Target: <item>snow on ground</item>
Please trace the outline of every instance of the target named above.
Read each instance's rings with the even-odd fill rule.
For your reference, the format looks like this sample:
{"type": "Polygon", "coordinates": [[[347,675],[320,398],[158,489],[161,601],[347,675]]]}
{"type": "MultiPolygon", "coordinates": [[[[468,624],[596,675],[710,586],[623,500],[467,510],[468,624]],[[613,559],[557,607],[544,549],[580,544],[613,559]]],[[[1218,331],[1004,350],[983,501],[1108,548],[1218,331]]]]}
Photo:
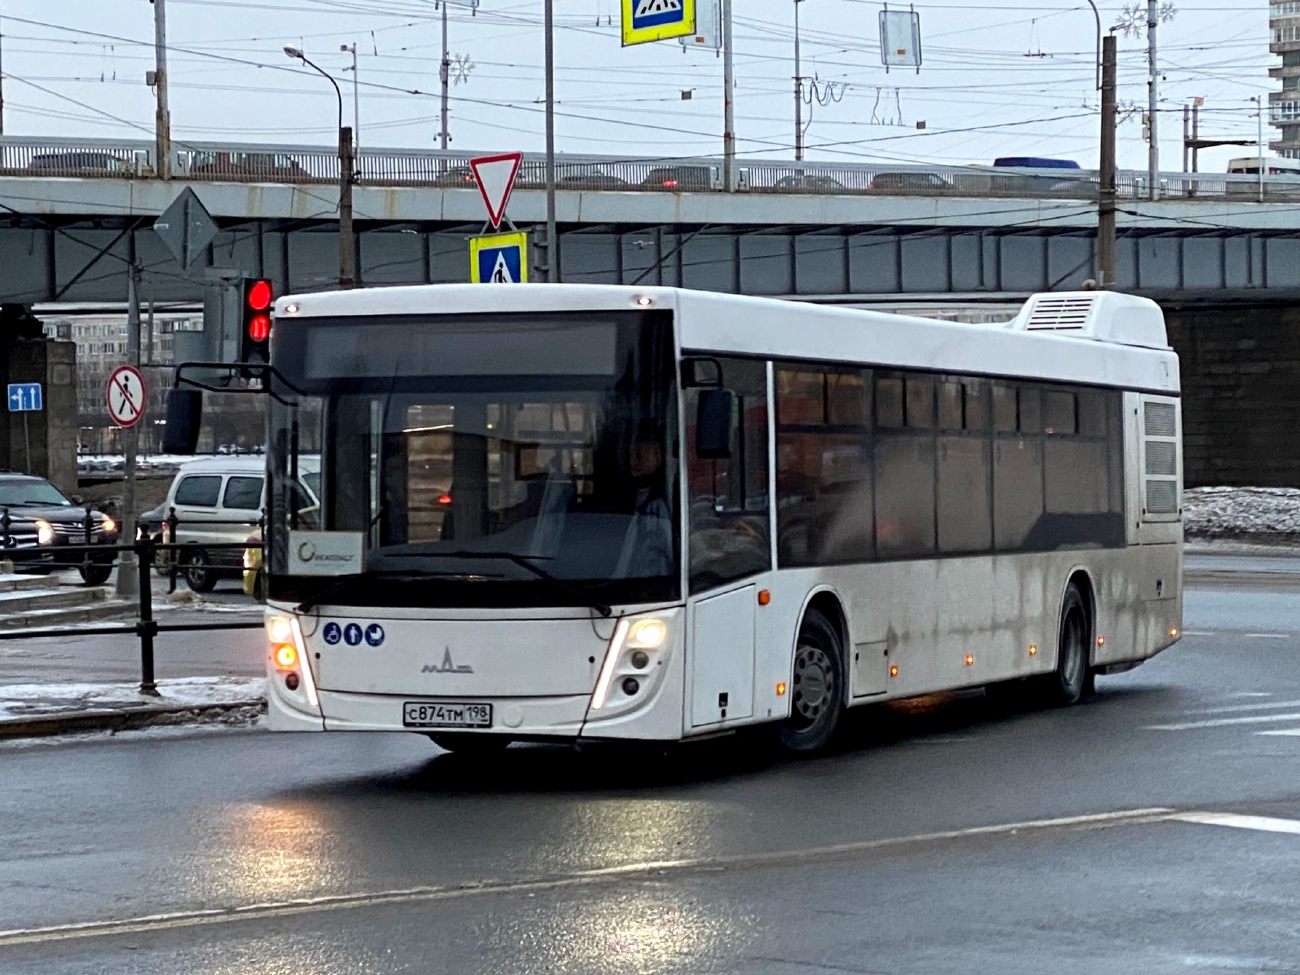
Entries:
{"type": "Polygon", "coordinates": [[[227,677],[192,677],[158,680],[159,697],[140,695],[138,684],[43,683],[0,686],[0,719],[92,710],[164,705],[181,707],[256,701],[264,696],[266,681],[262,678],[227,677]]]}
{"type": "Polygon", "coordinates": [[[1190,488],[1184,492],[1184,525],[1187,538],[1230,538],[1253,537],[1263,540],[1274,536],[1278,541],[1300,541],[1300,489],[1293,488],[1223,487],[1190,488]]]}

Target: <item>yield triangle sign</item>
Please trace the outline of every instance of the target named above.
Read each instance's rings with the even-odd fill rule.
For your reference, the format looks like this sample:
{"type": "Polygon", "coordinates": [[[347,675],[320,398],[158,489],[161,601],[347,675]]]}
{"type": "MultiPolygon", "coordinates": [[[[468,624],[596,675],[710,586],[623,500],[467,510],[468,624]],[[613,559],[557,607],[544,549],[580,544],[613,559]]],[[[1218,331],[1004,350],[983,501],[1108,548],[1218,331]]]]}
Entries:
{"type": "Polygon", "coordinates": [[[522,153],[516,152],[469,160],[470,166],[489,214],[489,221],[494,229],[499,228],[504,217],[506,207],[521,165],[522,153]]]}

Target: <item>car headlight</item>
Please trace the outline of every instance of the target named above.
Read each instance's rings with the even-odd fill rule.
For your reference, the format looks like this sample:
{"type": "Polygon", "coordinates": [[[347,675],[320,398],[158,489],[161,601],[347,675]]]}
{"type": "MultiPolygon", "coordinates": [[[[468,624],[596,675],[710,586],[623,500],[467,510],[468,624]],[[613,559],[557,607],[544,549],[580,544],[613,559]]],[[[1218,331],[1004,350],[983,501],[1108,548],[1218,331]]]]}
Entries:
{"type": "Polygon", "coordinates": [[[36,519],[35,523],[37,528],[37,540],[39,545],[49,545],[54,541],[55,533],[52,524],[43,519],[36,519]]]}
{"type": "Polygon", "coordinates": [[[110,517],[105,516],[101,523],[101,530],[105,533],[114,533],[117,529],[117,523],[110,517]]]}

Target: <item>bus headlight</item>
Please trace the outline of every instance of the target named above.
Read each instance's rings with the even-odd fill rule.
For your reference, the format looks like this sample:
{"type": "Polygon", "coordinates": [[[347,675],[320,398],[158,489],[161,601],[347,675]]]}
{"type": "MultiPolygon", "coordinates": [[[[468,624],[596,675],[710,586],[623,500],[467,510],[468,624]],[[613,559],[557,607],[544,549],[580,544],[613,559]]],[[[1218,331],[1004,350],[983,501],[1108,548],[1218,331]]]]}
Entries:
{"type": "Polygon", "coordinates": [[[668,621],[658,618],[644,618],[636,620],[620,619],[606,652],[605,658],[591,700],[590,709],[594,712],[620,704],[627,704],[634,695],[639,700],[647,700],[647,690],[655,684],[662,673],[663,659],[655,659],[655,651],[663,651],[669,642],[670,626],[668,621]],[[609,699],[614,691],[614,701],[609,699]]]}
{"type": "Polygon", "coordinates": [[[270,643],[270,663],[290,691],[301,691],[310,707],[319,707],[319,701],[305,643],[299,622],[296,617],[270,616],[266,619],[266,630],[270,643]]]}
{"type": "Polygon", "coordinates": [[[667,625],[660,619],[643,619],[635,622],[631,627],[629,631],[626,644],[629,649],[654,650],[659,648],[664,642],[667,637],[668,630],[667,625]]]}

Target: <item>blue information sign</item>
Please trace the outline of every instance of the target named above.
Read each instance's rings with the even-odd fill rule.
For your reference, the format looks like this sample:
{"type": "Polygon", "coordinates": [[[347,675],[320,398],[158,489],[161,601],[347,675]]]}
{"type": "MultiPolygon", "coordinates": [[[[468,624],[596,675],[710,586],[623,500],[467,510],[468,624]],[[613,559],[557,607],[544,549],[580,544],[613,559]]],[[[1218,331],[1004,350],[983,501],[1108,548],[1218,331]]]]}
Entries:
{"type": "Polygon", "coordinates": [[[20,383],[18,384],[8,384],[8,408],[10,412],[18,412],[41,411],[43,407],[43,392],[41,383],[20,383]]]}

